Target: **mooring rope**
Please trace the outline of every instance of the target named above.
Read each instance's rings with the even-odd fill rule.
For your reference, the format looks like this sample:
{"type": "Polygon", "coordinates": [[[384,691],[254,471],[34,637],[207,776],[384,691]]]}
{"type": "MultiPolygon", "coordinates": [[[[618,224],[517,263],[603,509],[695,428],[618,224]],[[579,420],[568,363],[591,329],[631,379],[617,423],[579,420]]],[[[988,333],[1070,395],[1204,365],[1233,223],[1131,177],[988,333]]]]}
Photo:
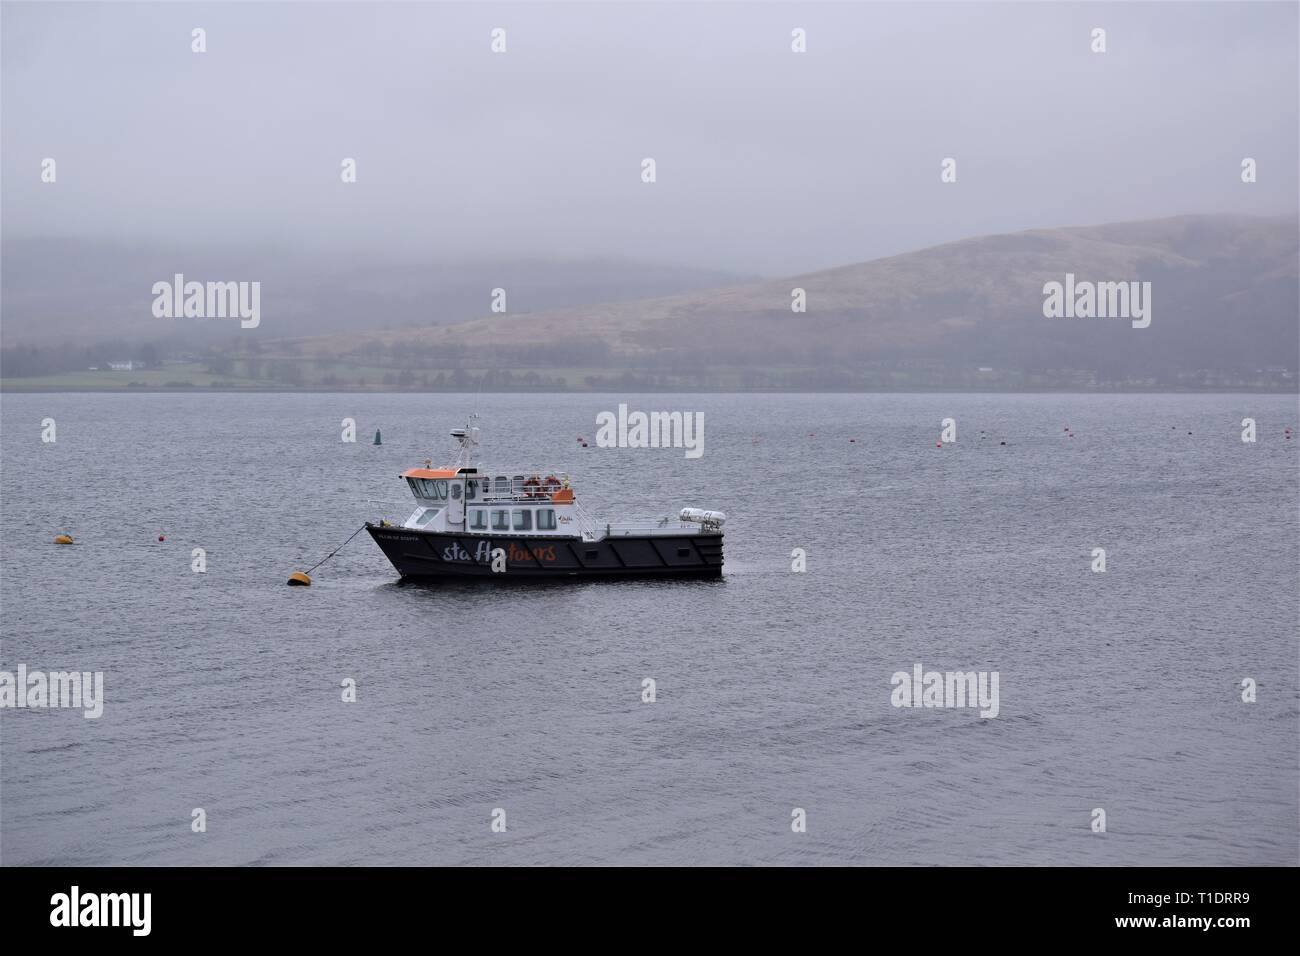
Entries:
{"type": "Polygon", "coordinates": [[[358,534],[366,528],[364,524],[355,531],[337,548],[316,564],[311,567],[305,573],[309,575],[315,569],[335,555],[353,539],[358,534]]]}

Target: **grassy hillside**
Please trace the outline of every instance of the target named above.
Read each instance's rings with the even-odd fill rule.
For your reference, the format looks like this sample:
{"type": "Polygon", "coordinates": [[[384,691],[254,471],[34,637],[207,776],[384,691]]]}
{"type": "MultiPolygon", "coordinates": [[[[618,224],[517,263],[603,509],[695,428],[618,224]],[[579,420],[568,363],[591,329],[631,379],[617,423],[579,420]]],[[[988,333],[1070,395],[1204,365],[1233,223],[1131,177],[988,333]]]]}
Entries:
{"type": "Polygon", "coordinates": [[[709,366],[935,363],[951,366],[1025,370],[1092,369],[1113,375],[1249,366],[1297,366],[1297,221],[1221,216],[1188,216],[1162,220],[1043,230],[970,239],[902,255],[808,274],[638,301],[487,317],[439,328],[313,337],[294,342],[302,356],[336,358],[399,352],[449,356],[458,361],[519,366],[562,363],[566,348],[579,355],[597,345],[614,364],[665,370],[709,366]],[[1125,321],[1045,319],[1042,313],[1043,284],[1069,273],[1094,281],[1150,280],[1154,307],[1152,327],[1136,331],[1125,321]],[[797,287],[806,291],[807,313],[791,312],[791,293],[797,287]]]}

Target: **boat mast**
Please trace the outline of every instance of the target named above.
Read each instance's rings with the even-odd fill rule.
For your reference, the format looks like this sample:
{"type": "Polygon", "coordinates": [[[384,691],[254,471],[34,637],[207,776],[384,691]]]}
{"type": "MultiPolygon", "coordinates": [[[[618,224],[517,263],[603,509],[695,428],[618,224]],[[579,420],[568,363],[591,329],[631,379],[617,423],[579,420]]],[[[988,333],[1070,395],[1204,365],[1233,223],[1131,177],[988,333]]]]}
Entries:
{"type": "Polygon", "coordinates": [[[475,460],[479,439],[480,430],[475,424],[477,417],[477,413],[470,415],[466,427],[453,429],[450,434],[457,441],[459,448],[454,467],[458,470],[464,468],[469,469],[475,467],[475,460]]]}

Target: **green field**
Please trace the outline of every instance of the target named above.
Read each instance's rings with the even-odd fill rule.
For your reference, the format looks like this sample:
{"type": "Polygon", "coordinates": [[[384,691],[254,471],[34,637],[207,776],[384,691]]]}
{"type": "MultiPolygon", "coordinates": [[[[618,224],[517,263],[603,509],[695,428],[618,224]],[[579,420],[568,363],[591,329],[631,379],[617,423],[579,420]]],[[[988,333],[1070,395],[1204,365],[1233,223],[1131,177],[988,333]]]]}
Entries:
{"type": "Polygon", "coordinates": [[[134,388],[157,389],[168,387],[170,383],[184,383],[170,386],[181,390],[185,387],[209,387],[218,382],[237,388],[275,388],[277,383],[265,381],[257,382],[234,375],[215,376],[199,364],[176,364],[157,369],[125,371],[111,371],[107,370],[68,372],[45,376],[0,378],[0,390],[7,391],[89,390],[124,391],[134,388]]]}

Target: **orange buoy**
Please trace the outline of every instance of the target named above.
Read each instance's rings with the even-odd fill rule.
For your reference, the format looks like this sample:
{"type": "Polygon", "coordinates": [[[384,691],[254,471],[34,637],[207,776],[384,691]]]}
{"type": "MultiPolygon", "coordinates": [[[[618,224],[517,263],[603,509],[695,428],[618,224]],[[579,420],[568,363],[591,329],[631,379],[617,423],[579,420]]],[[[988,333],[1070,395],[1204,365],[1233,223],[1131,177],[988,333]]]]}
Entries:
{"type": "Polygon", "coordinates": [[[60,534],[55,536],[54,543],[64,545],[70,545],[74,543],[72,536],[65,534],[60,534]]]}
{"type": "Polygon", "coordinates": [[[290,586],[310,586],[311,580],[309,576],[302,572],[295,571],[290,574],[287,583],[290,586]]]}

